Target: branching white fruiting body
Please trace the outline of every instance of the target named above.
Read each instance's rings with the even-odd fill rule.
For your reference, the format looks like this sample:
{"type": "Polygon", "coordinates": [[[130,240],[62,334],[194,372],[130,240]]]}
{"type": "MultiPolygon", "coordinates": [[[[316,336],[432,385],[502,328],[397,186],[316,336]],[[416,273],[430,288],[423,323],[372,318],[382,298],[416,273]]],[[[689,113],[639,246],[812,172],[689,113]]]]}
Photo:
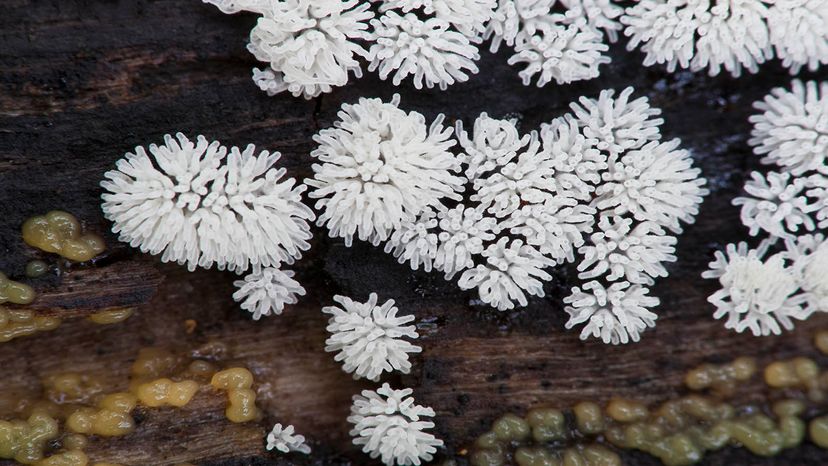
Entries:
{"type": "Polygon", "coordinates": [[[354,374],[354,378],[366,378],[377,382],[382,373],[396,370],[406,374],[412,369],[407,354],[421,352],[421,348],[401,338],[404,337],[414,339],[419,338],[414,325],[405,325],[415,320],[413,315],[399,317],[393,300],[388,300],[380,306],[377,303],[378,296],[372,292],[367,302],[363,303],[355,302],[350,298],[338,295],[333,298],[342,307],[330,306],[323,308],[323,312],[331,315],[327,329],[332,335],[326,341],[325,351],[338,352],[335,357],[335,361],[343,361],[343,371],[354,374]]]}
{"type": "Polygon", "coordinates": [[[806,304],[805,309],[807,313],[818,312],[828,312],[828,242],[822,234],[802,235],[793,240],[786,240],[786,257],[792,261],[795,274],[799,281],[799,285],[806,298],[806,304]]]}
{"type": "Polygon", "coordinates": [[[149,153],[141,146],[116,162],[116,170],[106,172],[101,185],[104,189],[102,209],[120,240],[151,254],[161,254],[161,260],[186,265],[191,272],[198,266],[208,268],[215,264],[220,269],[242,272],[253,266],[269,267],[292,262],[310,247],[308,241],[311,236],[307,222],[314,219],[314,213],[300,201],[306,186],[297,186],[293,178],[282,179],[287,171],[273,168],[281,154],[263,151],[256,156],[253,144],[242,150],[236,147],[228,149],[217,141],[210,143],[201,135],[193,143],[179,132],[175,138],[167,135],[163,146],[149,145],[149,153]]]}
{"type": "Polygon", "coordinates": [[[620,20],[625,26],[625,34],[630,37],[629,51],[639,46],[646,55],[644,65],[666,64],[668,71],[674,71],[677,67],[698,71],[707,68],[710,75],[717,75],[723,68],[737,78],[744,68],[754,74],[759,65],[774,57],[774,51],[793,75],[806,65],[813,71],[828,61],[828,6],[823,0],[641,0],[626,9],[620,20]]]}
{"type": "Polygon", "coordinates": [[[298,296],[305,296],[305,289],[295,280],[293,271],[283,271],[273,267],[268,267],[261,270],[256,270],[245,276],[243,280],[234,281],[234,285],[239,289],[232,295],[234,300],[242,303],[240,307],[245,310],[251,312],[254,320],[259,320],[262,316],[277,315],[281,314],[286,304],[295,304],[298,300],[298,296]]]}
{"type": "Polygon", "coordinates": [[[762,232],[772,237],[783,238],[793,238],[800,230],[813,231],[816,225],[809,213],[815,209],[810,204],[804,193],[807,186],[806,179],[794,177],[792,180],[790,173],[769,172],[767,178],[758,172],[752,172],[752,179],[747,181],[744,188],[751,197],[738,197],[733,200],[733,205],[741,206],[741,221],[749,230],[750,235],[755,236],[762,232]]]}
{"type": "Polygon", "coordinates": [[[802,308],[807,296],[797,293],[799,288],[796,271],[785,263],[785,254],[778,253],[765,260],[764,257],[772,243],[768,240],[764,240],[757,249],[749,249],[746,243],[728,244],[726,248],[726,254],[718,250],[715,254],[715,260],[709,264],[710,269],[702,274],[703,278],[717,278],[722,288],[709,297],[708,301],[717,308],[712,317],[719,319],[726,317],[725,327],[740,332],[748,329],[756,336],[780,334],[782,329],[791,330],[793,326],[793,320],[802,320],[808,317],[812,311],[802,308]]]}
{"type": "Polygon", "coordinates": [[[763,113],[750,116],[749,120],[753,125],[749,144],[753,146],[755,154],[765,156],[760,160],[766,164],[776,164],[784,171],[788,171],[798,177],[812,170],[827,174],[826,161],[828,154],[828,81],[820,83],[813,81],[804,83],[798,80],[793,80],[791,89],[775,88],[763,99],[754,103],[754,107],[763,113]]]}
{"type": "Polygon", "coordinates": [[[462,190],[463,178],[454,175],[460,168],[460,161],[448,150],[456,143],[451,137],[452,129],[443,127],[441,117],[427,127],[424,116],[416,112],[406,113],[398,108],[399,97],[395,96],[390,103],[384,103],[378,99],[362,99],[356,104],[344,104],[334,127],[322,130],[313,138],[320,146],[310,154],[323,163],[313,164],[314,177],[305,182],[311,187],[310,197],[319,199],[315,206],[323,211],[317,223],[328,226],[331,236],[344,238],[349,245],[354,235],[377,244],[387,239],[394,229],[400,228],[404,220],[413,221],[426,207],[439,205],[443,198],[460,199],[458,192],[462,190]]]}
{"type": "Polygon", "coordinates": [[[283,453],[296,452],[304,454],[310,454],[311,448],[305,443],[305,437],[294,433],[294,428],[291,424],[283,428],[281,424],[276,423],[266,438],[267,443],[266,447],[269,451],[275,449],[283,453]]]}
{"type": "Polygon", "coordinates": [[[387,466],[419,465],[424,461],[431,461],[438,447],[442,447],[444,442],[425,430],[434,428],[434,422],[423,420],[436,415],[433,409],[415,404],[411,389],[394,390],[385,382],[377,391],[365,390],[359,395],[354,395],[348,422],[355,424],[350,433],[356,446],[362,446],[362,450],[373,458],[379,458],[387,466]]]}

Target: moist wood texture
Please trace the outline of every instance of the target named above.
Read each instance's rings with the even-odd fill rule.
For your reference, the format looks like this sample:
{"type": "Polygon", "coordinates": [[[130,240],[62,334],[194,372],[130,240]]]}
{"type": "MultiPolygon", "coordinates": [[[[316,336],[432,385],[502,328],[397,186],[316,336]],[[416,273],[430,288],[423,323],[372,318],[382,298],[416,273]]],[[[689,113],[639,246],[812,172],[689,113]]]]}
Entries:
{"type": "MultiPolygon", "coordinates": [[[[27,281],[43,294],[32,306],[40,312],[68,317],[56,331],[0,345],[0,392],[8,395],[37,389],[40,375],[67,370],[89,371],[122,389],[138,348],[153,345],[193,349],[214,341],[227,345],[226,363],[248,366],[255,373],[260,406],[266,414],[261,422],[234,426],[223,418],[223,399],[201,392],[185,410],[141,410],[137,432],[121,439],[93,439],[87,451],[94,460],[134,465],[161,465],[187,461],[202,465],[333,464],[362,464],[370,461],[349,444],[347,416],[350,397],[369,384],[355,382],[323,351],[326,320],[319,310],[336,292],[363,299],[373,290],[417,315],[424,352],[414,359],[415,372],[391,381],[413,387],[418,401],[437,409],[437,432],[447,443],[447,456],[461,451],[499,415],[542,405],[566,407],[581,399],[604,401],[616,394],[654,402],[682,393],[681,374],[697,365],[749,354],[764,360],[807,354],[828,365],[828,358],[815,355],[810,342],[813,330],[828,326],[828,319],[818,315],[784,336],[760,339],[725,331],[705,300],[716,285],[698,277],[715,250],[747,236],[730,201],[739,192],[748,173],[760,166],[747,145],[751,103],[791,78],[774,62],[757,75],[735,79],[641,67],[642,55],[613,46],[613,64],[603,67],[600,79],[568,86],[522,87],[515,69],[506,65],[507,52],[482,54],[480,75],[445,92],[393,87],[370,76],[311,102],[286,96],[267,98],[249,80],[254,61],[245,49],[246,37],[256,18],[249,15],[226,16],[196,0],[120,1],[46,0],[6,0],[0,20],[0,270],[19,279],[26,261],[42,255],[22,244],[18,228],[27,217],[59,207],[84,220],[91,231],[105,234],[111,251],[88,267],[59,265],[62,273],[27,281]],[[404,108],[471,122],[478,113],[517,117],[526,131],[565,112],[570,101],[608,87],[619,89],[631,84],[665,112],[664,137],[680,137],[708,178],[711,190],[696,223],[678,241],[678,262],[669,266],[671,277],[659,281],[653,292],[662,299],[658,327],[645,333],[641,343],[618,348],[578,340],[577,333],[565,331],[561,299],[572,284],[573,270],[559,270],[544,299],[533,299],[527,308],[506,314],[473,305],[472,296],[433,273],[413,272],[379,250],[360,243],[349,249],[317,228],[312,250],[295,268],[309,295],[279,317],[253,322],[231,302],[233,274],[200,270],[193,273],[139,254],[116,241],[99,209],[99,181],[116,159],[136,145],[160,142],[163,134],[178,131],[240,145],[250,143],[283,153],[282,163],[293,177],[310,175],[311,134],[334,121],[339,104],[365,96],[389,97],[399,91],[404,108]],[[275,421],[293,424],[311,440],[314,452],[309,458],[272,456],[264,451],[263,433],[275,421]],[[98,326],[76,317],[104,308],[141,305],[135,316],[116,326],[98,326]],[[195,332],[186,333],[187,319],[196,320],[195,332]]],[[[761,459],[734,448],[710,455],[702,464],[806,465],[828,463],[827,453],[808,443],[772,459],[761,459]]],[[[625,453],[625,465],[656,465],[652,456],[625,453]]],[[[762,399],[757,388],[747,396],[762,399]]]]}

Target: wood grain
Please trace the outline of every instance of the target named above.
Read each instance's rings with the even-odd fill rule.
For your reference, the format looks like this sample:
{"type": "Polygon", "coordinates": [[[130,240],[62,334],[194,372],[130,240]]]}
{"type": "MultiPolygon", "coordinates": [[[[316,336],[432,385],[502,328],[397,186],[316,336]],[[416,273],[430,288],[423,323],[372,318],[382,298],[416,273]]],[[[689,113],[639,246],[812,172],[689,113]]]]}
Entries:
{"type": "MultiPolygon", "coordinates": [[[[233,425],[223,418],[223,400],[203,392],[184,410],[141,410],[138,431],[122,439],[93,439],[88,450],[92,459],[132,465],[163,465],[189,461],[200,465],[313,464],[364,464],[370,461],[349,444],[346,417],[351,396],[371,384],[353,381],[323,350],[326,320],[319,310],[337,293],[364,298],[372,291],[397,300],[402,311],[416,313],[423,349],[412,374],[387,380],[414,388],[418,400],[437,409],[437,432],[447,443],[446,458],[463,449],[497,417],[508,411],[522,412],[538,404],[566,407],[581,399],[602,401],[619,394],[654,402],[680,393],[682,372],[701,363],[752,354],[764,361],[799,354],[815,356],[810,343],[812,330],[828,326],[828,318],[818,315],[783,336],[758,339],[725,331],[705,299],[716,287],[698,277],[714,251],[728,242],[747,239],[730,199],[739,193],[749,171],[760,167],[747,144],[752,101],[791,79],[777,63],[767,64],[758,75],[735,79],[641,67],[642,56],[615,44],[599,79],[566,86],[522,87],[515,69],[506,64],[507,53],[482,53],[481,74],[444,92],[391,86],[372,75],[310,102],[286,96],[268,98],[250,82],[250,68],[256,64],[244,47],[254,16],[226,16],[196,0],[118,1],[64,0],[6,0],[0,20],[0,270],[19,278],[27,260],[41,256],[20,242],[19,227],[25,218],[58,207],[74,213],[93,231],[104,234],[110,227],[99,211],[100,179],[123,153],[175,131],[283,152],[282,163],[293,177],[310,175],[311,134],[333,121],[340,104],[365,96],[389,97],[399,91],[404,108],[470,122],[479,112],[517,117],[526,131],[565,112],[576,97],[631,85],[664,111],[664,137],[680,137],[708,178],[711,192],[698,218],[679,240],[678,262],[669,266],[671,277],[658,281],[653,293],[661,298],[658,327],[645,333],[641,343],[620,348],[579,341],[575,332],[565,331],[561,299],[573,284],[573,269],[558,269],[544,299],[533,299],[527,308],[503,314],[474,304],[473,296],[435,274],[411,271],[381,251],[361,243],[349,248],[316,228],[313,249],[295,268],[309,295],[279,317],[253,322],[231,302],[233,274],[200,270],[193,273],[136,253],[107,233],[111,253],[100,263],[29,282],[43,293],[33,308],[69,319],[58,330],[0,345],[0,389],[5,393],[37,390],[39,376],[69,369],[90,371],[122,388],[138,348],[153,345],[193,349],[213,341],[228,345],[227,363],[244,364],[254,372],[264,419],[255,424],[233,425]],[[315,452],[308,458],[279,458],[264,451],[263,434],[276,421],[293,424],[310,439],[315,452]],[[141,304],[137,314],[119,326],[97,326],[77,317],[101,308],[141,304]],[[196,320],[196,332],[186,333],[184,320],[196,320]]],[[[702,464],[813,465],[828,463],[826,453],[810,444],[771,459],[761,459],[732,448],[709,456],[702,464]]],[[[626,465],[655,465],[657,460],[642,454],[625,454],[626,465]]]]}

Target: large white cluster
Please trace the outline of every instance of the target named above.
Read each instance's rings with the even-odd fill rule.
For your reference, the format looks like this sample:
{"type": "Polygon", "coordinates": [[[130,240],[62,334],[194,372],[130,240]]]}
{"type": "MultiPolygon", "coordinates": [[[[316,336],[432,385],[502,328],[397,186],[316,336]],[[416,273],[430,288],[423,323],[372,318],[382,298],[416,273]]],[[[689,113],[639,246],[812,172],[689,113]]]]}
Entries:
{"type": "MultiPolygon", "coordinates": [[[[641,331],[654,324],[656,317],[649,309],[657,305],[660,300],[647,294],[655,279],[667,275],[664,263],[675,261],[675,235],[682,232],[682,223],[692,223],[704,196],[708,193],[698,168],[693,168],[689,152],[678,148],[678,141],[660,142],[659,126],[663,123],[658,110],[649,106],[646,98],[630,99],[633,90],[629,88],[616,96],[611,90],[602,92],[598,99],[582,98],[572,106],[578,129],[595,149],[591,154],[584,178],[593,186],[588,204],[597,213],[597,229],[578,250],[583,259],[578,266],[579,278],[586,282],[565,299],[570,317],[567,328],[586,321],[581,337],[597,336],[607,343],[616,344],[639,340],[641,331]]],[[[578,152],[585,153],[582,145],[578,152]]]]}
{"type": "Polygon", "coordinates": [[[366,378],[376,382],[384,372],[398,371],[406,374],[412,369],[408,357],[409,353],[420,353],[421,348],[402,338],[416,339],[418,336],[415,325],[404,325],[415,320],[413,315],[397,316],[398,309],[394,305],[394,300],[389,300],[381,305],[377,304],[378,298],[375,293],[371,293],[367,302],[361,303],[344,296],[334,296],[334,300],[342,307],[334,306],[323,307],[322,312],[331,315],[327,329],[332,335],[326,341],[325,351],[336,352],[335,361],[343,361],[343,371],[354,374],[354,378],[366,378]]]}
{"type": "Polygon", "coordinates": [[[750,117],[753,128],[750,144],[763,163],[775,166],[776,171],[765,174],[754,172],[744,185],[746,195],[735,198],[733,204],[741,207],[741,221],[748,229],[750,235],[764,237],[757,249],[749,249],[745,243],[726,245],[726,254],[716,251],[716,259],[702,277],[719,279],[722,288],[708,299],[717,307],[714,318],[728,317],[725,326],[740,332],[748,328],[756,335],[778,334],[782,329],[791,330],[794,320],[805,319],[815,312],[828,312],[828,248],[822,234],[809,234],[812,230],[828,227],[828,168],[826,161],[828,146],[828,83],[802,82],[794,79],[791,89],[776,88],[753,106],[762,113],[750,117]],[[786,247],[767,258],[763,258],[779,239],[783,239],[786,247]]]}
{"type": "Polygon", "coordinates": [[[307,186],[297,185],[294,178],[284,178],[286,169],[274,167],[281,154],[263,151],[257,155],[253,144],[242,150],[236,147],[228,148],[216,141],[211,143],[201,135],[193,142],[179,132],[175,138],[167,134],[164,145],[149,145],[149,153],[141,146],[116,162],[116,169],[105,173],[102,209],[120,240],[151,254],[161,254],[161,260],[186,265],[191,272],[198,266],[208,268],[212,266],[241,273],[251,267],[276,267],[283,263],[294,263],[310,246],[308,241],[311,237],[308,221],[314,219],[313,211],[302,203],[301,196],[307,186]]]}
{"type": "Polygon", "coordinates": [[[775,56],[773,51],[794,74],[805,64],[812,70],[828,61],[828,3],[821,0],[641,0],[626,9],[620,20],[625,27],[624,34],[630,37],[628,50],[640,47],[645,54],[644,65],[664,64],[670,72],[680,68],[696,71],[707,69],[710,75],[716,75],[724,69],[734,76],[739,76],[744,69],[755,74],[759,65],[775,56]]]}
{"type": "Polygon", "coordinates": [[[437,448],[443,446],[443,441],[426,431],[434,427],[434,423],[424,419],[433,417],[435,413],[432,408],[417,405],[410,395],[414,392],[410,389],[394,390],[386,382],[377,390],[365,390],[359,395],[354,395],[348,422],[355,424],[350,433],[353,438],[353,442],[372,458],[379,458],[387,466],[419,465],[424,461],[431,461],[437,448]]]}
{"type": "MultiPolygon", "coordinates": [[[[461,121],[455,126],[459,156],[447,152],[455,143],[449,133],[430,144],[425,136],[400,146],[410,155],[443,153],[427,172],[405,171],[404,181],[388,182],[405,164],[396,160],[403,151],[382,149],[400,134],[428,134],[425,119],[399,110],[397,98],[390,103],[362,100],[358,113],[395,129],[388,141],[375,134],[378,124],[354,124],[351,105],[334,128],[319,132],[320,155],[364,139],[382,140],[373,160],[368,149],[349,149],[336,167],[315,167],[316,177],[306,182],[316,189],[310,196],[322,198],[320,219],[334,235],[350,239],[357,231],[359,238],[379,244],[413,269],[438,270],[464,289],[476,289],[480,301],[502,311],[528,305],[530,297],[544,297],[544,284],[551,280],[550,267],[580,260],[577,277],[584,282],[566,302],[571,324],[586,323],[581,337],[596,336],[611,344],[638,340],[642,330],[654,324],[655,316],[650,310],[659,300],[646,294],[657,278],[668,275],[664,264],[675,260],[675,243],[684,223],[691,223],[707,190],[687,151],[678,148],[678,141],[660,142],[658,110],[651,108],[645,98],[631,99],[631,87],[618,94],[604,90],[597,99],[583,98],[572,106],[572,112],[523,135],[515,122],[481,114],[468,131],[461,121]],[[387,174],[380,186],[374,186],[374,172],[387,174]]],[[[432,125],[441,128],[442,115],[432,125]]]]}

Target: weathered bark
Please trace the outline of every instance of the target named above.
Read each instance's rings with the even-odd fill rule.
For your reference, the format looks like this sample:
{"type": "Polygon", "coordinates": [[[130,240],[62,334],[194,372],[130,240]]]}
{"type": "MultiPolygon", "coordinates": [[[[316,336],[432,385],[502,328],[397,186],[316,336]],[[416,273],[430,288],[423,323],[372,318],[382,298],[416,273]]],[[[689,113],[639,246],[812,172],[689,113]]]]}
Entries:
{"type": "MultiPolygon", "coordinates": [[[[437,432],[446,442],[448,456],[464,448],[498,416],[509,411],[522,412],[539,404],[566,407],[581,399],[603,401],[616,394],[655,402],[681,392],[681,375],[700,363],[753,354],[764,361],[796,355],[816,356],[810,342],[812,330],[828,325],[825,316],[816,316],[783,336],[760,339],[725,331],[705,300],[716,285],[699,277],[716,249],[747,236],[730,201],[759,162],[747,146],[751,103],[791,78],[774,62],[755,75],[735,79],[641,67],[642,55],[613,46],[613,61],[597,80],[565,86],[522,87],[515,69],[505,64],[507,53],[482,53],[481,74],[444,92],[391,86],[372,75],[311,102],[286,96],[268,98],[250,82],[250,68],[256,64],[244,47],[254,16],[227,16],[196,0],[122,1],[10,0],[0,16],[0,270],[19,279],[27,259],[44,256],[23,245],[18,228],[27,217],[60,207],[84,220],[90,230],[104,234],[110,227],[101,214],[99,181],[122,153],[176,131],[279,151],[291,176],[309,176],[313,132],[331,123],[340,104],[365,96],[402,95],[402,106],[432,118],[438,113],[469,122],[480,112],[519,117],[525,132],[563,113],[576,97],[631,85],[664,111],[664,137],[680,137],[708,178],[711,192],[697,220],[679,239],[678,262],[669,266],[671,277],[658,281],[653,293],[662,299],[657,329],[647,331],[640,343],[623,347],[579,342],[576,332],[563,330],[562,298],[573,283],[571,270],[559,270],[544,299],[532,299],[529,308],[503,313],[470,304],[472,296],[435,273],[413,272],[376,248],[360,243],[349,249],[317,228],[312,250],[295,268],[309,295],[280,316],[254,322],[231,301],[233,274],[201,270],[194,273],[138,254],[107,234],[112,253],[98,264],[71,268],[61,275],[27,281],[43,293],[33,308],[68,320],[55,331],[0,344],[0,392],[37,390],[39,376],[68,369],[91,371],[118,388],[124,388],[130,364],[139,348],[152,345],[192,348],[214,340],[228,345],[231,362],[249,367],[256,377],[260,405],[266,414],[260,423],[234,426],[223,418],[223,400],[203,392],[184,410],[141,410],[138,432],[120,439],[93,439],[88,450],[94,460],[140,465],[189,461],[203,465],[368,462],[349,442],[346,418],[351,396],[372,383],[354,382],[324,350],[326,318],[318,311],[336,292],[362,299],[373,290],[417,315],[424,352],[414,358],[414,373],[391,380],[414,388],[417,400],[437,409],[437,432]],[[276,421],[293,424],[312,441],[312,457],[280,459],[264,451],[263,434],[276,421]],[[153,299],[122,325],[98,326],[76,318],[102,308],[141,305],[157,290],[153,299]],[[188,335],[184,320],[196,320],[196,331],[188,335]]],[[[760,459],[735,448],[710,455],[703,464],[825,464],[828,459],[823,451],[810,444],[771,459],[760,459]]],[[[652,465],[658,462],[644,454],[625,454],[626,465],[652,465]]],[[[748,396],[762,398],[757,387],[748,396]]]]}

